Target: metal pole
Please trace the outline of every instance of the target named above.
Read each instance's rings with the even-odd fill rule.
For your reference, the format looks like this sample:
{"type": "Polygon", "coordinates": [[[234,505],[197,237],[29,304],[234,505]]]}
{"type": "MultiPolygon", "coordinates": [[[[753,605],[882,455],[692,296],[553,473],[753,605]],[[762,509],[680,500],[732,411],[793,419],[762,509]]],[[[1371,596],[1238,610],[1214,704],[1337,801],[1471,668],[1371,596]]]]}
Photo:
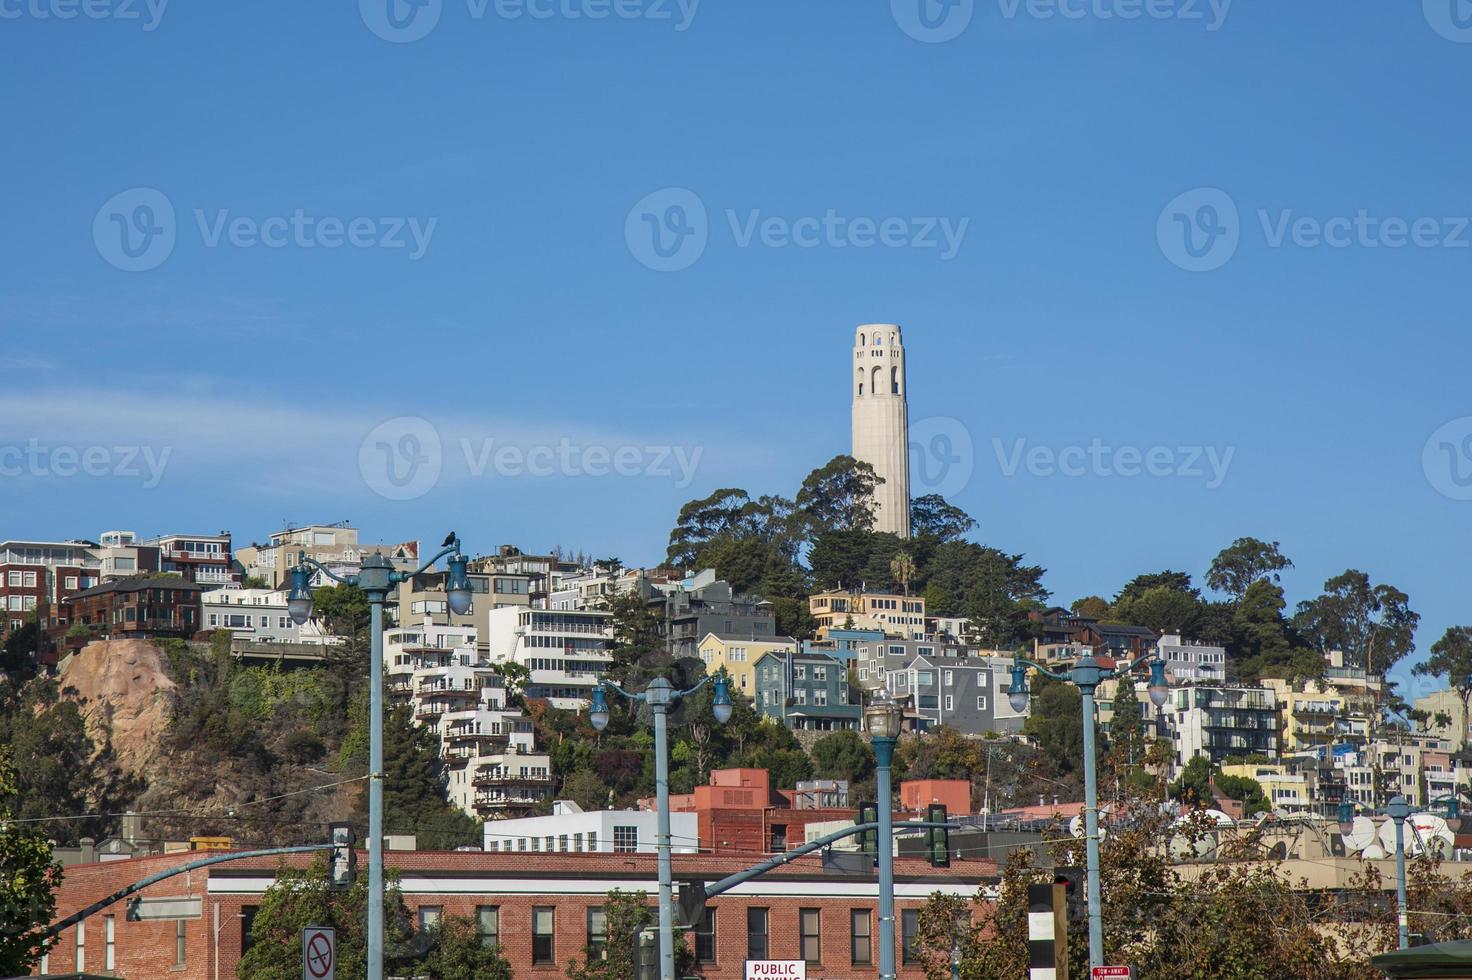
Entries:
{"type": "Polygon", "coordinates": [[[1095,753],[1094,701],[1094,685],[1080,685],[1083,720],[1083,745],[1085,776],[1085,804],[1087,879],[1087,901],[1090,968],[1104,965],[1103,954],[1100,871],[1095,753]]]}
{"type": "Polygon", "coordinates": [[[367,921],[367,980],[382,980],[384,964],[384,892],[383,833],[383,608],[386,594],[372,590],[368,595],[371,607],[370,670],[370,724],[368,870],[369,887],[367,921]]]}
{"type": "MultiPolygon", "coordinates": [[[[1395,827],[1396,849],[1398,918],[1398,948],[1403,950],[1408,948],[1408,913],[1406,887],[1406,873],[1404,847],[1404,826],[1405,816],[1397,810],[1391,813],[1395,827]]],[[[1405,801],[1399,800],[1391,803],[1401,802],[1404,806],[1405,801]]]]}
{"type": "Polygon", "coordinates": [[[877,763],[877,853],[879,876],[879,922],[880,980],[895,980],[896,976],[894,895],[891,766],[895,739],[874,737],[872,741],[877,763]]]}
{"type": "Polygon", "coordinates": [[[660,699],[650,699],[650,705],[654,715],[656,762],[658,874],[659,882],[659,939],[661,980],[675,980],[675,970],[673,944],[673,910],[668,767],[667,724],[667,704],[660,699]]]}

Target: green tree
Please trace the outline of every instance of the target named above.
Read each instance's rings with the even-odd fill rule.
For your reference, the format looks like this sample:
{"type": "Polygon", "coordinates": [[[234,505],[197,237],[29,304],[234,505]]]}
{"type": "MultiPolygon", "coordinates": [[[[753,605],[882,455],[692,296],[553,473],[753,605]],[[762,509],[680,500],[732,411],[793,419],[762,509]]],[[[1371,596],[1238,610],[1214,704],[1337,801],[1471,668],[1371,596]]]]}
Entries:
{"type": "Polygon", "coordinates": [[[1145,758],[1145,739],[1142,707],[1132,679],[1125,678],[1118,681],[1112,705],[1112,718],[1109,728],[1110,752],[1117,767],[1130,768],[1141,765],[1145,758]]]}
{"type": "Polygon", "coordinates": [[[1131,625],[1146,627],[1160,633],[1192,635],[1201,609],[1200,600],[1185,592],[1165,586],[1156,586],[1120,601],[1113,607],[1113,616],[1117,621],[1131,625]]]}
{"type": "MultiPolygon", "coordinates": [[[[332,927],[336,933],[336,974],[346,977],[366,976],[366,918],[368,891],[366,874],[360,874],[352,888],[336,892],[329,885],[325,858],[316,857],[306,869],[296,869],[283,864],[278,867],[275,881],[263,895],[252,925],[253,944],[237,964],[237,976],[243,980],[301,980],[303,959],[302,930],[309,926],[332,927]]],[[[384,929],[385,964],[410,965],[417,957],[411,939],[410,917],[395,881],[386,882],[384,929]]]]}
{"type": "Polygon", "coordinates": [[[1278,541],[1268,543],[1252,537],[1242,537],[1217,554],[1207,573],[1206,582],[1209,588],[1240,600],[1252,584],[1261,581],[1279,582],[1279,571],[1293,567],[1293,563],[1281,553],[1278,541]]]}
{"type": "Polygon", "coordinates": [[[1452,689],[1457,692],[1461,705],[1460,731],[1467,731],[1469,704],[1472,700],[1472,627],[1456,626],[1448,629],[1431,647],[1431,653],[1427,660],[1413,667],[1412,672],[1417,675],[1438,677],[1447,681],[1452,689]]]}
{"type": "Polygon", "coordinates": [[[795,500],[797,514],[805,530],[807,540],[814,540],[822,531],[873,530],[877,511],[874,491],[885,481],[875,473],[872,465],[847,455],[839,455],[809,474],[804,480],[795,500]]]}
{"type": "Polygon", "coordinates": [[[903,594],[908,597],[910,593],[910,583],[916,572],[916,565],[913,557],[907,552],[899,552],[890,560],[890,570],[894,580],[900,584],[903,590],[903,594]]]}
{"type": "Polygon", "coordinates": [[[37,668],[37,654],[45,648],[45,641],[35,615],[30,615],[19,629],[12,630],[5,638],[0,648],[0,670],[24,677],[33,676],[37,668]]]}
{"type": "Polygon", "coordinates": [[[560,798],[570,799],[585,811],[601,810],[609,801],[609,788],[596,773],[588,769],[581,769],[571,773],[565,777],[560,798]]]}
{"type": "Polygon", "coordinates": [[[976,527],[976,522],[962,510],[950,504],[938,495],[926,495],[911,501],[911,525],[912,537],[916,539],[930,539],[937,543],[959,539],[976,527]]]}
{"type": "Polygon", "coordinates": [[[813,743],[811,752],[815,777],[825,779],[845,779],[854,783],[866,781],[874,774],[876,763],[875,755],[869,742],[853,731],[839,731],[821,737],[813,743]]]}
{"type": "Polygon", "coordinates": [[[38,827],[9,823],[19,788],[4,743],[0,741],[0,975],[23,976],[35,968],[51,943],[44,938],[43,931],[55,915],[56,907],[54,894],[62,879],[62,867],[52,859],[52,846],[38,827]]]}
{"type": "Polygon", "coordinates": [[[1361,668],[1374,675],[1383,676],[1395,663],[1414,650],[1414,636],[1421,616],[1410,609],[1407,594],[1387,584],[1374,585],[1365,573],[1351,569],[1325,582],[1324,593],[1317,598],[1300,604],[1295,619],[1296,626],[1320,652],[1343,650],[1346,666],[1361,668]]]}
{"type": "Polygon", "coordinates": [[[1186,573],[1170,570],[1144,574],[1137,576],[1125,585],[1115,597],[1116,604],[1135,598],[1155,588],[1166,588],[1197,598],[1201,597],[1199,591],[1193,587],[1190,575],[1186,573]]]}
{"type": "Polygon", "coordinates": [[[1209,757],[1198,755],[1192,757],[1182,771],[1180,775],[1169,787],[1169,794],[1173,799],[1200,807],[1209,807],[1213,804],[1215,797],[1211,787],[1212,779],[1212,767],[1209,757]]]}
{"type": "Polygon", "coordinates": [[[1041,751],[1057,760],[1060,768],[1065,772],[1081,771],[1083,759],[1082,746],[1083,726],[1080,690],[1075,685],[1038,674],[1033,679],[1031,710],[1024,724],[1024,732],[1035,739],[1041,751]]]}
{"type": "Polygon", "coordinates": [[[1244,816],[1251,817],[1259,813],[1272,813],[1273,807],[1258,782],[1250,777],[1220,775],[1216,779],[1216,785],[1224,797],[1242,802],[1244,806],[1244,816]]]}
{"type": "MultiPolygon", "coordinates": [[[[638,980],[638,937],[641,932],[654,926],[657,921],[657,912],[649,903],[648,894],[642,891],[628,892],[615,889],[606,895],[603,911],[606,928],[606,941],[601,949],[586,948],[583,961],[575,959],[569,961],[566,974],[569,980],[638,980]]],[[[682,935],[677,935],[675,945],[676,972],[680,976],[686,976],[692,968],[692,957],[682,935]]]]}
{"type": "Polygon", "coordinates": [[[422,938],[428,949],[423,961],[423,974],[434,980],[513,980],[513,973],[499,946],[482,944],[475,920],[465,916],[451,916],[443,919],[436,928],[422,938]]]}
{"type": "MultiPolygon", "coordinates": [[[[458,846],[479,845],[482,841],[482,825],[446,800],[448,782],[444,765],[438,754],[438,740],[432,732],[416,724],[408,706],[391,707],[384,717],[384,825],[386,834],[416,834],[420,848],[448,851],[458,846]]],[[[366,837],[367,809],[366,787],[355,800],[354,818],[360,829],[360,837],[366,837]]]]}
{"type": "Polygon", "coordinates": [[[371,624],[371,607],[366,594],[354,585],[339,584],[313,590],[313,616],[329,634],[349,638],[366,637],[371,624]]]}
{"type": "Polygon", "coordinates": [[[1112,614],[1112,607],[1108,601],[1098,596],[1087,596],[1076,599],[1069,608],[1077,615],[1103,621],[1109,619],[1112,614]]]}

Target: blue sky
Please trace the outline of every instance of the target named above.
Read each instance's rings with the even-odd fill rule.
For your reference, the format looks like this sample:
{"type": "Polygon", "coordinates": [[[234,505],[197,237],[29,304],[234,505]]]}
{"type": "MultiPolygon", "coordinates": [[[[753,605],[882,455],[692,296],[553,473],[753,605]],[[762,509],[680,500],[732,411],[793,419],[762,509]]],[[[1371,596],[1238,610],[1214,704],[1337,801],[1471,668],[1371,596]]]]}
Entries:
{"type": "Polygon", "coordinates": [[[979,539],[1044,564],[1057,599],[1112,592],[1134,573],[1172,566],[1200,575],[1217,550],[1243,533],[1279,540],[1298,566],[1284,581],[1294,602],[1349,566],[1405,589],[1423,616],[1421,646],[1471,618],[1464,558],[1472,514],[1466,291],[1472,269],[1472,177],[1463,98],[1472,63],[1472,11],[1449,0],[1379,4],[977,0],[948,9],[922,1],[429,0],[419,9],[391,0],[232,4],[96,0],[95,17],[60,18],[67,0],[4,0],[0,44],[13,86],[4,108],[7,231],[0,237],[1,461],[7,537],[229,528],[243,544],[287,522],[350,519],[375,537],[435,539],[454,526],[471,548],[567,546],[654,563],[679,504],[722,485],[789,494],[808,470],[848,447],[848,353],[856,323],[896,320],[906,327],[912,423],[954,461],[942,488],[980,521],[979,539]]]}

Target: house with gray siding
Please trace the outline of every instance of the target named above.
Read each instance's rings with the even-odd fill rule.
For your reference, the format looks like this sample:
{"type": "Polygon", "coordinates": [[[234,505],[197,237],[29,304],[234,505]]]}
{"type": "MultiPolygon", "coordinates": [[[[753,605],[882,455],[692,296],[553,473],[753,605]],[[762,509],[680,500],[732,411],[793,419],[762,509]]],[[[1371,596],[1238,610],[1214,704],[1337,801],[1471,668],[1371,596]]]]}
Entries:
{"type": "Polygon", "coordinates": [[[870,645],[868,652],[861,654],[857,670],[860,687],[867,691],[885,689],[904,709],[907,726],[921,732],[942,724],[968,735],[981,735],[989,732],[1012,733],[1020,731],[1026,715],[1012,710],[1007,694],[1010,681],[1011,658],[975,648],[909,641],[887,641],[881,645],[870,645]]]}
{"type": "Polygon", "coordinates": [[[763,655],[755,662],[755,706],[760,716],[774,719],[794,730],[819,731],[859,730],[862,710],[857,690],[851,687],[846,667],[837,657],[821,652],[772,651],[763,655]]]}

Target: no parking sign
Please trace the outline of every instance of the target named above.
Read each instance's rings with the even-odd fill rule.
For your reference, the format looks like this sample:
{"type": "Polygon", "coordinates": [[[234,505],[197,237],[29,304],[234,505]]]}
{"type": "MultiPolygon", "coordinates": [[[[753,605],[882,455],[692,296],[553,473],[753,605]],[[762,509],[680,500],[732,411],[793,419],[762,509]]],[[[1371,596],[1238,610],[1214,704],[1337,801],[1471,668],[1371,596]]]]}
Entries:
{"type": "Polygon", "coordinates": [[[328,927],[304,927],[303,932],[303,980],[335,980],[335,929],[328,927]]]}

